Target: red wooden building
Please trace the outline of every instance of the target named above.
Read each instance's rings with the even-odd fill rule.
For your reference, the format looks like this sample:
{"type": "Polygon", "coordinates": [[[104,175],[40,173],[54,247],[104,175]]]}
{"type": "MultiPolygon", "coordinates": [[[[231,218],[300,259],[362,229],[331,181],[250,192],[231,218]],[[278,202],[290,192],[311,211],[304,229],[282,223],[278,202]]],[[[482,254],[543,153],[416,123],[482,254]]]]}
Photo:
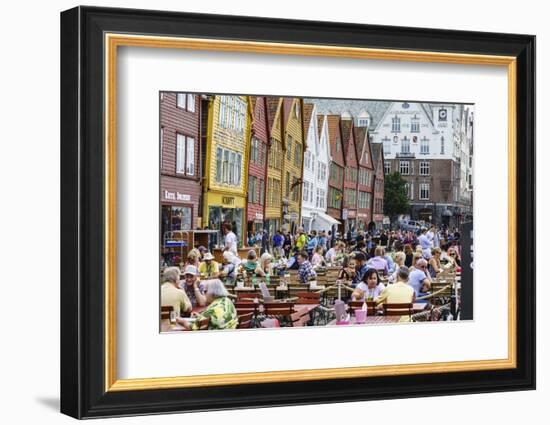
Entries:
{"type": "Polygon", "coordinates": [[[181,230],[194,229],[200,225],[198,218],[200,213],[201,181],[200,141],[201,137],[200,118],[200,96],[186,93],[162,92],[160,96],[160,163],[161,243],[165,232],[172,230],[181,230]]]}
{"type": "Polygon", "coordinates": [[[373,195],[374,169],[367,127],[356,127],[354,129],[359,169],[357,189],[358,193],[357,214],[357,228],[360,230],[366,230],[367,226],[372,220],[372,210],[371,210],[373,195]]]}
{"type": "Polygon", "coordinates": [[[345,169],[343,191],[344,189],[343,200],[343,204],[342,217],[344,221],[344,231],[355,231],[357,227],[357,193],[358,171],[358,163],[356,145],[355,141],[353,121],[351,118],[347,119],[343,118],[340,122],[345,159],[345,169]]]}
{"type": "Polygon", "coordinates": [[[267,175],[267,157],[269,137],[266,97],[251,97],[252,121],[250,143],[250,158],[248,166],[248,192],[247,215],[247,228],[248,232],[256,232],[264,227],[263,225],[265,216],[265,191],[267,175]]]}

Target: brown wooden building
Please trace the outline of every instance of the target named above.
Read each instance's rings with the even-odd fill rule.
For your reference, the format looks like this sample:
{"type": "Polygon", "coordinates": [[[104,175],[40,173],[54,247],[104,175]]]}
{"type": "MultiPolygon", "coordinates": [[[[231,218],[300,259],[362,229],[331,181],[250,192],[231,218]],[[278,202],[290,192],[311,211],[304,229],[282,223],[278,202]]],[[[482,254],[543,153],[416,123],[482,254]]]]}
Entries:
{"type": "Polygon", "coordinates": [[[201,225],[200,220],[201,186],[200,181],[201,172],[200,149],[201,130],[200,125],[200,96],[186,93],[164,92],[160,96],[160,167],[161,243],[165,232],[172,230],[180,230],[193,229],[201,225]]]}
{"type": "Polygon", "coordinates": [[[358,193],[357,214],[357,228],[360,230],[366,230],[367,226],[372,220],[372,204],[373,194],[374,170],[370,144],[369,141],[367,127],[355,127],[354,129],[359,169],[357,189],[358,193]]]}
{"type": "MultiPolygon", "coordinates": [[[[345,163],[340,124],[340,115],[327,115],[330,151],[331,159],[329,167],[329,175],[327,205],[327,214],[343,224],[342,215],[343,194],[344,186],[344,177],[345,163]]],[[[338,230],[343,231],[343,226],[341,225],[338,230]]]]}
{"type": "Polygon", "coordinates": [[[248,168],[248,192],[247,215],[247,230],[250,232],[255,232],[263,228],[265,213],[265,192],[267,176],[267,157],[269,138],[266,97],[251,97],[252,121],[251,126],[250,149],[250,154],[248,168]]]}
{"type": "Polygon", "coordinates": [[[356,146],[354,132],[354,127],[352,119],[348,119],[342,118],[340,122],[345,159],[345,169],[343,191],[343,204],[342,217],[344,221],[344,231],[355,231],[357,227],[357,194],[358,172],[358,163],[356,146]]]}

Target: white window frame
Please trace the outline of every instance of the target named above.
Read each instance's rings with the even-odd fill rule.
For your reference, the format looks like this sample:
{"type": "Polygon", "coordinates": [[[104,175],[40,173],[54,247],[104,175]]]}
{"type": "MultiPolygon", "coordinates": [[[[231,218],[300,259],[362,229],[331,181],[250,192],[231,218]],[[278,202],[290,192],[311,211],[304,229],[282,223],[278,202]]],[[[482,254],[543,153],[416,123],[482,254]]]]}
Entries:
{"type": "Polygon", "coordinates": [[[178,108],[186,110],[186,94],[184,93],[177,93],[177,101],[176,103],[178,108]]]}
{"type": "Polygon", "coordinates": [[[185,135],[176,132],[176,173],[185,175],[185,167],[186,145],[186,139],[185,135]]]}
{"type": "Polygon", "coordinates": [[[429,200],[430,196],[430,184],[428,183],[420,183],[419,186],[419,200],[429,200]],[[426,193],[424,197],[423,192],[427,192],[426,193]]]}
{"type": "MultiPolygon", "coordinates": [[[[390,174],[391,172],[391,161],[384,161],[384,170],[385,174],[390,174]]],[[[367,181],[369,180],[367,176],[367,181]]]]}
{"type": "Polygon", "coordinates": [[[409,139],[405,136],[401,141],[401,153],[404,154],[410,154],[410,148],[411,140],[409,139]]]}
{"type": "Polygon", "coordinates": [[[195,176],[195,139],[191,137],[186,137],[186,152],[185,167],[185,171],[186,175],[191,176],[195,176]]]}
{"type": "Polygon", "coordinates": [[[419,164],[419,175],[424,176],[429,176],[430,174],[430,162],[428,161],[421,161],[419,164]]]}
{"type": "Polygon", "coordinates": [[[187,94],[186,98],[186,107],[189,112],[195,112],[195,102],[196,102],[194,94],[187,94]]]}
{"type": "Polygon", "coordinates": [[[410,175],[410,161],[400,161],[399,164],[399,171],[401,175],[410,175]],[[406,172],[404,171],[406,168],[406,172]]]}

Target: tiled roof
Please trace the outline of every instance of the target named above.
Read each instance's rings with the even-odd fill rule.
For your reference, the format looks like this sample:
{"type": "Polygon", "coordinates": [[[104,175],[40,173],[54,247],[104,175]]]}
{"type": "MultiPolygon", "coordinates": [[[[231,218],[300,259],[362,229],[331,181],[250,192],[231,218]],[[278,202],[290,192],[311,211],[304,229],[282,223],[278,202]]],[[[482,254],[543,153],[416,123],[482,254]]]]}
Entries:
{"type": "Polygon", "coordinates": [[[369,126],[372,129],[376,127],[391,103],[387,101],[362,100],[346,99],[330,99],[308,98],[306,102],[313,103],[317,106],[317,114],[335,114],[340,115],[344,112],[349,112],[354,117],[359,116],[363,111],[367,111],[371,117],[371,122],[369,126]]]}

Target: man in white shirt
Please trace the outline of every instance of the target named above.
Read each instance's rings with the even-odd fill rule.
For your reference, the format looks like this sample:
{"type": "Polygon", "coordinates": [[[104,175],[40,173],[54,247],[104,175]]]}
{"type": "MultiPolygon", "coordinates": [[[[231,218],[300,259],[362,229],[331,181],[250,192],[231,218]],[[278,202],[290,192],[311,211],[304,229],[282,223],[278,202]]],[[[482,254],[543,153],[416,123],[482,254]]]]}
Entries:
{"type": "Polygon", "coordinates": [[[424,258],[428,259],[431,258],[431,248],[433,247],[432,242],[433,244],[433,234],[431,239],[428,235],[428,233],[426,228],[425,227],[422,231],[421,235],[418,237],[418,241],[421,246],[424,258]]]}
{"type": "Polygon", "coordinates": [[[238,256],[237,243],[237,238],[235,234],[232,230],[232,225],[229,223],[225,223],[223,226],[223,231],[225,236],[224,241],[224,250],[232,252],[234,255],[238,256]]]}

